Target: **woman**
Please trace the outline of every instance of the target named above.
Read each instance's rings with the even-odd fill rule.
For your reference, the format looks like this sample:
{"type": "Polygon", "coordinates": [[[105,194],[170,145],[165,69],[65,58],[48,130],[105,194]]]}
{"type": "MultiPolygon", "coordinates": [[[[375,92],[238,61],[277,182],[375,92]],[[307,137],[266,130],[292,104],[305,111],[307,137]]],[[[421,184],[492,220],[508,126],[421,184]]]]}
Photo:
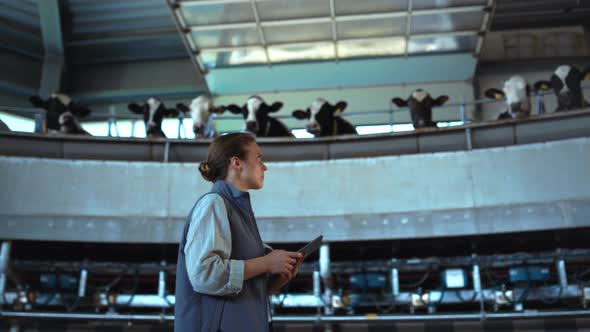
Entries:
{"type": "Polygon", "coordinates": [[[207,160],[200,164],[199,169],[204,179],[214,183],[211,192],[201,197],[190,212],[184,228],[179,248],[176,282],[175,325],[176,332],[201,331],[270,331],[269,293],[276,292],[296,275],[302,259],[301,253],[274,250],[267,254],[259,233],[251,206],[248,190],[263,188],[264,174],[267,168],[262,161],[260,150],[253,136],[247,133],[237,133],[217,137],[209,146],[207,160]]]}

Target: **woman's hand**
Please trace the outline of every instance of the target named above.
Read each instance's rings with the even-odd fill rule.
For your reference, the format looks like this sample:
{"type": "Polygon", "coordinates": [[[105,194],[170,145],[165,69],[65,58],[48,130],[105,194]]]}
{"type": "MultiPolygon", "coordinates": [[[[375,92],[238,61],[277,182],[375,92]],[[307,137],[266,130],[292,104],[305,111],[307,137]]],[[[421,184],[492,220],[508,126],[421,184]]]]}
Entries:
{"type": "Polygon", "coordinates": [[[303,260],[303,256],[299,257],[301,258],[297,258],[295,263],[293,266],[293,270],[291,274],[292,275],[284,274],[280,274],[280,278],[285,280],[285,282],[288,282],[294,278],[298,274],[299,270],[300,267],[303,260]]]}
{"type": "Polygon", "coordinates": [[[303,260],[303,256],[299,257],[293,267],[293,272],[290,274],[279,274],[274,277],[271,281],[269,287],[269,292],[273,294],[279,293],[280,289],[293,279],[298,273],[301,264],[303,260]]]}
{"type": "Polygon", "coordinates": [[[267,255],[263,257],[265,257],[267,268],[267,273],[275,274],[279,274],[287,278],[287,279],[291,279],[296,272],[295,267],[297,265],[297,271],[299,267],[297,264],[301,258],[302,258],[302,254],[297,252],[291,252],[283,250],[274,250],[267,255]]]}

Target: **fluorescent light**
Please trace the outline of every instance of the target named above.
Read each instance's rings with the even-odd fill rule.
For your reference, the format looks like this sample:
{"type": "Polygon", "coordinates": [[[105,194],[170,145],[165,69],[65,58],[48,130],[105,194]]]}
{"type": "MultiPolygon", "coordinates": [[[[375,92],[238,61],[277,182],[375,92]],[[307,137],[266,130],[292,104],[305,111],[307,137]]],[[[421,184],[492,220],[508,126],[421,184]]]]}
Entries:
{"type": "Polygon", "coordinates": [[[464,122],[462,121],[450,121],[448,122],[437,122],[437,127],[441,128],[448,127],[459,126],[464,124],[464,122]]]}
{"type": "Polygon", "coordinates": [[[11,114],[5,113],[0,112],[0,119],[9,127],[11,131],[26,132],[34,132],[35,128],[35,121],[24,117],[16,116],[11,114]]]}
{"type": "Polygon", "coordinates": [[[108,136],[108,127],[107,122],[87,122],[81,124],[82,128],[85,130],[93,136],[108,136]]]}
{"type": "Polygon", "coordinates": [[[393,132],[401,132],[412,131],[414,130],[414,126],[412,124],[408,123],[406,124],[394,124],[393,127],[393,132]]]}
{"type": "Polygon", "coordinates": [[[290,131],[292,132],[292,134],[297,138],[312,138],[315,136],[311,134],[304,129],[294,129],[290,131]]]}
{"type": "Polygon", "coordinates": [[[357,133],[360,135],[381,134],[384,133],[391,133],[392,129],[391,125],[372,125],[368,126],[357,126],[356,129],[357,133]]]}

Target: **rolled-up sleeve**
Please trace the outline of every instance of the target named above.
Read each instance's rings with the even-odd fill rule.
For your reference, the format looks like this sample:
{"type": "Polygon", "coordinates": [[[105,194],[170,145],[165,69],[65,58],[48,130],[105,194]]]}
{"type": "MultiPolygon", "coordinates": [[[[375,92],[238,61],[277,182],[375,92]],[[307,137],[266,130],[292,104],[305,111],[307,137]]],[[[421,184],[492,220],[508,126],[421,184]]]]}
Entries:
{"type": "Polygon", "coordinates": [[[212,295],[235,295],[241,291],[243,283],[245,261],[241,260],[230,260],[232,247],[231,230],[224,199],[216,194],[210,194],[202,198],[193,211],[184,249],[187,270],[190,281],[194,290],[201,293],[212,295]]]}

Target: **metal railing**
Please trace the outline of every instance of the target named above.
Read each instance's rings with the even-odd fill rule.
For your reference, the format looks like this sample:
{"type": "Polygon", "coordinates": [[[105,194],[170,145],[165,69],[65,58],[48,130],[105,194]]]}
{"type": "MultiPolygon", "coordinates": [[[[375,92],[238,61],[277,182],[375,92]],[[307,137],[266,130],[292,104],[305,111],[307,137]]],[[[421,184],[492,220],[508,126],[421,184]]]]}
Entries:
{"type": "MultiPolygon", "coordinates": [[[[96,113],[92,114],[87,118],[92,122],[98,122],[105,121],[108,127],[107,132],[107,137],[120,137],[118,125],[118,121],[125,120],[131,120],[131,136],[134,137],[136,122],[143,121],[143,116],[134,114],[116,114],[112,109],[107,113],[96,113]]],[[[460,118],[448,121],[459,121],[463,124],[470,123],[475,121],[468,113],[468,108],[473,107],[477,108],[480,105],[501,103],[505,103],[505,99],[497,99],[483,98],[468,102],[466,103],[461,95],[461,102],[457,103],[450,103],[432,109],[433,113],[439,113],[446,112],[450,109],[459,109],[460,118]]],[[[15,115],[19,115],[33,118],[35,123],[34,130],[35,133],[43,133],[44,128],[43,124],[46,118],[46,110],[38,108],[31,108],[4,106],[0,106],[0,111],[4,111],[15,115]]],[[[408,124],[408,122],[395,122],[395,114],[404,113],[409,111],[408,107],[398,108],[394,108],[392,104],[389,110],[373,110],[367,111],[347,112],[344,117],[351,118],[375,115],[384,115],[388,117],[389,121],[385,123],[364,124],[363,126],[388,125],[392,127],[397,124],[408,124]]],[[[541,92],[533,94],[538,115],[546,113],[545,99],[544,96],[548,94],[552,95],[553,91],[541,92]]],[[[177,138],[188,138],[184,121],[187,117],[179,111],[178,122],[177,138]]],[[[243,116],[218,116],[212,113],[213,121],[243,121],[243,116]]],[[[294,118],[290,115],[278,115],[273,117],[281,120],[294,118]]],[[[582,90],[590,90],[590,87],[583,87],[582,90]]],[[[301,128],[291,128],[292,130],[301,128]]]]}

